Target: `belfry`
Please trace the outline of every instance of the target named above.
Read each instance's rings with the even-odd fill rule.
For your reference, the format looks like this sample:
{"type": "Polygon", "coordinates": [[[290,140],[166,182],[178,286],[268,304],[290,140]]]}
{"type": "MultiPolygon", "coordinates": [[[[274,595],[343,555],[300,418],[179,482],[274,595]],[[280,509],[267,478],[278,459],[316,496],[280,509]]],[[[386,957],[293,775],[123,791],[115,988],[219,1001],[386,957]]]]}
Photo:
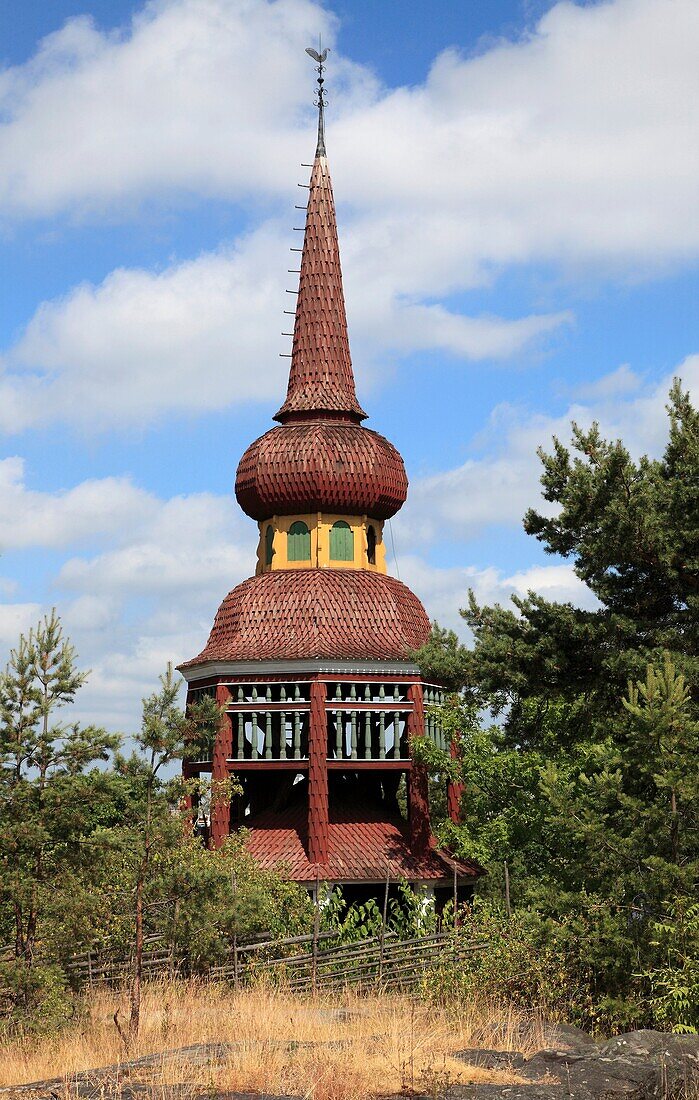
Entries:
{"type": "MultiPolygon", "coordinates": [[[[322,55],[312,54],[318,62],[318,142],[310,177],[287,395],[275,418],[279,423],[249,446],[239,463],[235,488],[239,506],[260,525],[256,573],[231,591],[220,605],[205,649],[179,668],[188,682],[188,703],[210,692],[224,709],[224,718],[206,758],[185,762],[187,776],[210,772],[214,781],[234,775],[244,792],[231,798],[214,796],[210,825],[211,844],[218,847],[233,828],[246,827],[249,851],[262,866],[282,869],[293,881],[339,883],[352,898],[375,894],[388,878],[445,890],[474,881],[479,869],[438,851],[431,833],[426,768],[411,757],[412,739],[426,736],[448,750],[438,719],[441,687],[423,683],[413,655],[428,639],[431,624],[419,600],[403,583],[387,574],[384,526],[406,501],[408,483],[401,455],[383,436],[363,426],[366,415],[357,400],[348,338],[334,201],[325,145],[322,55]]],[[[456,814],[456,791],[450,790],[449,803],[456,814]]]]}

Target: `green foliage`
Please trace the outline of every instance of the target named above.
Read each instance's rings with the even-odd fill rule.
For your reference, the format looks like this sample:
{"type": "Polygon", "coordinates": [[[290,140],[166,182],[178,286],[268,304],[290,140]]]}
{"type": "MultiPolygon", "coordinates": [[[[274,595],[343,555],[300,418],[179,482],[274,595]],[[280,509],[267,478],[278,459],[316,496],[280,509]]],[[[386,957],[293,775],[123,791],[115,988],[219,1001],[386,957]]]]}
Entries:
{"type": "MultiPolygon", "coordinates": [[[[573,998],[577,1018],[599,1028],[658,1022],[685,1027],[691,1008],[681,1009],[680,996],[692,997],[679,979],[665,1016],[658,1015],[660,981],[672,981],[663,970],[660,941],[646,920],[629,921],[640,897],[649,913],[667,912],[674,897],[692,897],[699,879],[699,776],[696,764],[699,747],[699,415],[677,382],[669,395],[669,439],[662,457],[634,459],[621,441],[605,442],[596,424],[587,432],[574,425],[570,449],[555,438],[551,454],[541,451],[543,496],[553,509],[527,512],[524,528],[542,542],[546,552],[569,558],[598,601],[592,610],[551,602],[533,592],[513,599],[514,609],[479,606],[472,594],[464,616],[474,635],[474,648],[459,653],[463,693],[497,718],[497,725],[472,731],[462,744],[463,824],[441,823],[440,840],[462,857],[475,857],[490,870],[480,895],[502,901],[502,863],[507,860],[516,917],[551,922],[550,931],[568,960],[581,960],[573,975],[581,994],[573,998]],[[647,1000],[648,982],[655,982],[655,1008],[647,1000]]],[[[442,648],[444,666],[453,670],[455,643],[436,630],[429,645],[442,648]]]]}
{"type": "MultiPolygon", "coordinates": [[[[346,905],[341,887],[337,886],[327,892],[321,911],[322,917],[321,930],[337,932],[338,942],[354,942],[380,935],[383,923],[382,907],[377,899],[371,897],[365,902],[346,905]]],[[[386,932],[399,938],[409,938],[430,934],[437,929],[439,922],[433,899],[420,889],[415,890],[406,882],[399,882],[396,893],[394,887],[388,901],[386,915],[386,932]]],[[[447,920],[451,911],[449,906],[447,920]]]]}
{"type": "Polygon", "coordinates": [[[650,986],[650,1003],[654,1018],[660,1026],[670,1026],[674,1032],[695,1033],[699,1030],[699,903],[678,897],[673,903],[664,919],[652,921],[651,928],[653,946],[658,949],[657,962],[645,974],[650,986]]]}
{"type": "Polygon", "coordinates": [[[38,963],[29,969],[21,959],[0,960],[0,1037],[13,1038],[28,1036],[34,1038],[53,1032],[75,1014],[76,1006],[67,989],[65,974],[58,965],[38,963]]]}
{"type": "Polygon", "coordinates": [[[21,636],[0,679],[0,908],[2,931],[13,943],[13,958],[3,964],[3,1006],[7,1021],[27,1020],[41,1005],[40,1016],[49,1020],[61,996],[50,965],[37,963],[37,954],[45,955],[45,944],[52,939],[53,917],[60,907],[67,882],[76,888],[70,900],[89,907],[86,892],[80,886],[79,867],[85,858],[84,840],[102,812],[103,777],[88,765],[106,760],[119,739],[100,729],[59,722],[57,712],[70,704],[87,676],[76,669],[74,649],[64,637],[58,616],[53,612],[25,637],[21,636]]]}
{"type": "MultiPolygon", "coordinates": [[[[234,940],[262,932],[280,936],[306,932],[313,917],[307,892],[274,873],[261,871],[244,849],[242,836],[232,837],[218,853],[206,851],[181,808],[186,784],[168,774],[193,744],[200,752],[221,719],[216,700],[206,696],[184,714],[178,705],[179,685],[169,667],[156,691],[144,700],[142,727],[132,738],[136,749],[127,757],[118,752],[119,738],[98,729],[58,721],[60,709],[69,707],[87,675],[77,670],[73,647],[64,639],[58,618],[54,613],[19,641],[0,680],[0,942],[12,944],[11,953],[0,962],[0,1028],[15,1032],[51,1030],[71,1017],[77,1004],[68,987],[69,964],[74,953],[95,947],[105,958],[137,959],[146,935],[163,935],[174,959],[183,960],[192,972],[202,973],[227,955],[234,940]]],[[[200,803],[210,802],[211,790],[199,783],[200,803]]]]}
{"type": "Polygon", "coordinates": [[[447,951],[431,981],[432,992],[447,1000],[480,999],[498,1001],[528,1009],[542,1009],[548,1012],[569,1015],[571,1007],[579,997],[580,991],[570,958],[560,951],[560,945],[552,935],[552,923],[542,921],[534,914],[519,912],[510,919],[492,903],[477,899],[472,907],[464,912],[457,936],[467,944],[477,945],[466,966],[452,963],[447,951]]]}
{"type": "Polygon", "coordinates": [[[336,887],[331,894],[323,915],[323,926],[328,930],[337,931],[339,941],[348,943],[372,937],[380,934],[382,923],[382,913],[376,900],[370,899],[364,903],[356,903],[346,908],[343,902],[341,888],[336,887]]]}
{"type": "Polygon", "coordinates": [[[470,652],[459,640],[457,634],[453,631],[442,628],[436,623],[433,623],[430,637],[425,645],[412,655],[419,666],[425,679],[438,683],[453,692],[460,691],[468,682],[468,670],[470,666],[470,652]]]}

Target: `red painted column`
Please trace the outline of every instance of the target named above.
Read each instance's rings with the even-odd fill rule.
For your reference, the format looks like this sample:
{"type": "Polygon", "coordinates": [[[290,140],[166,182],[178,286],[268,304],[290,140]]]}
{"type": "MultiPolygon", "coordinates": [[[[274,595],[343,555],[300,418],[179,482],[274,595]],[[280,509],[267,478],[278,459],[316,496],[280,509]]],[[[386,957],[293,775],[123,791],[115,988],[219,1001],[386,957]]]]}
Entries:
{"type": "MultiPolygon", "coordinates": [[[[461,802],[465,788],[462,782],[449,780],[447,786],[447,803],[448,815],[451,821],[457,824],[461,823],[461,802]]],[[[456,740],[452,740],[450,747],[451,759],[458,759],[459,755],[459,748],[456,740]]]]}
{"type": "Polygon", "coordinates": [[[308,798],[308,855],[311,863],[326,863],[328,858],[328,785],[327,762],[327,721],[325,708],[326,692],[326,684],[320,681],[312,681],[310,688],[308,798]]]}
{"type": "MultiPolygon", "coordinates": [[[[426,765],[413,763],[408,778],[408,799],[410,842],[413,853],[418,856],[426,854],[431,844],[428,780],[426,765]]],[[[408,699],[414,706],[408,717],[408,732],[410,740],[424,735],[424,710],[422,684],[413,682],[408,689],[408,699]]]]}
{"type": "MultiPolygon", "coordinates": [[[[232,722],[230,714],[223,714],[214,745],[212,764],[211,835],[212,847],[219,848],[230,831],[230,798],[221,791],[216,792],[216,785],[225,782],[228,777],[227,759],[232,755],[232,722]]],[[[219,706],[225,706],[230,699],[230,690],[224,685],[218,685],[216,689],[216,701],[219,706]]]]}

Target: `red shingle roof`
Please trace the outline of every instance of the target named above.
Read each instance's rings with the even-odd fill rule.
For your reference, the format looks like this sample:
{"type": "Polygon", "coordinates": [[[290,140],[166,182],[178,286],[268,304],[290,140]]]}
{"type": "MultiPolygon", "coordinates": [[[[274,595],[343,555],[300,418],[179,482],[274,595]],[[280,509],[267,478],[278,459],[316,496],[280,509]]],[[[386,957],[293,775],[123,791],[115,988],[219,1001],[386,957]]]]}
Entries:
{"type": "Polygon", "coordinates": [[[352,569],[339,570],[313,568],[271,571],[248,579],[231,591],[219,608],[207,645],[201,654],[180,668],[215,660],[224,661],[288,659],[405,660],[409,653],[426,643],[430,631],[430,621],[418,598],[401,582],[387,575],[352,569]]]}
{"type": "Polygon", "coordinates": [[[281,812],[265,811],[244,822],[250,833],[246,846],[262,868],[282,870],[292,881],[314,882],[317,878],[329,881],[384,881],[388,872],[393,881],[404,879],[409,881],[443,879],[452,879],[455,862],[458,876],[474,878],[483,872],[476,862],[453,860],[434,847],[423,857],[416,857],[410,850],[406,823],[402,820],[386,818],[385,812],[368,805],[330,808],[328,858],[326,863],[316,865],[309,861],[306,848],[307,838],[306,811],[300,806],[281,812]]]}
{"type": "Polygon", "coordinates": [[[292,361],[286,401],[275,417],[283,423],[292,419],[308,419],[308,415],[326,412],[343,415],[346,419],[359,421],[367,417],[357,402],[348,338],[333,193],[327,161],[324,154],[316,154],[311,176],[292,349],[292,361]]]}
{"type": "Polygon", "coordinates": [[[263,520],[275,515],[321,511],[370,516],[381,521],[393,516],[406,500],[408,483],[402,459],[395,447],[382,436],[359,425],[334,421],[313,421],[275,427],[253,443],[241,458],[236,479],[236,495],[241,508],[254,519],[263,520]]]}

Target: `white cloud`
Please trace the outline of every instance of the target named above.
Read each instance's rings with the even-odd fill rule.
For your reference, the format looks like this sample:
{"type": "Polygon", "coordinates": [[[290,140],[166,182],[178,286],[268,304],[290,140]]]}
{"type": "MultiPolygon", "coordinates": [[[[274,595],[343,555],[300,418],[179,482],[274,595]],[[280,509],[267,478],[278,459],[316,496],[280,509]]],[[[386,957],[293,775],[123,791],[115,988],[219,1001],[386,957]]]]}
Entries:
{"type": "Polygon", "coordinates": [[[512,594],[524,597],[532,589],[548,599],[590,609],[597,606],[597,601],[585,584],[576,576],[571,565],[533,566],[509,576],[494,568],[479,569],[475,567],[436,567],[415,555],[400,560],[401,579],[411,587],[421,599],[431,619],[438,621],[440,625],[454,630],[465,640],[471,636],[460,611],[468,605],[468,591],[472,589],[479,603],[489,605],[496,603],[509,606],[512,594]]]}
{"type": "Polygon", "coordinates": [[[62,565],[53,583],[66,624],[92,674],[80,698],[80,712],[87,718],[96,714],[113,728],[134,729],[139,720],[141,698],[157,688],[158,678],[170,661],[176,664],[195,655],[203,648],[219,603],[234,585],[254,571],[257,528],[241,516],[233,498],[199,494],[154,502],[148,520],[119,544],[97,554],[71,557],[62,565]]]}
{"type": "Polygon", "coordinates": [[[90,558],[74,557],[65,562],[60,571],[57,582],[59,586],[71,591],[98,592],[128,598],[176,599],[182,604],[215,594],[224,595],[226,586],[243,577],[255,558],[255,528],[242,518],[233,498],[219,498],[206,493],[156,503],[146,525],[123,545],[90,558]],[[249,549],[241,550],[239,543],[245,526],[249,549]]]}
{"type": "Polygon", "coordinates": [[[474,59],[449,50],[437,59],[424,85],[388,92],[367,109],[342,119],[337,180],[349,179],[354,199],[373,209],[380,239],[403,251],[403,288],[407,293],[427,268],[443,287],[470,277],[476,282],[493,266],[541,259],[622,267],[640,262],[653,265],[697,255],[699,228],[694,213],[699,176],[699,149],[695,140],[699,94],[699,9],[693,0],[617,0],[582,6],[560,2],[542,18],[535,32],[516,43],[501,42],[474,59]],[[360,171],[352,167],[367,136],[367,155],[360,171]]]}
{"type": "Polygon", "coordinates": [[[572,420],[587,428],[596,420],[605,438],[622,439],[633,455],[660,455],[667,437],[668,425],[666,403],[673,376],[678,376],[696,401],[699,396],[699,355],[688,356],[672,373],[645,387],[625,368],[618,369],[589,389],[590,401],[571,404],[561,416],[549,417],[504,405],[495,409],[479,442],[482,457],[470,459],[457,468],[418,479],[411,484],[407,505],[394,522],[400,542],[471,538],[486,529],[501,526],[520,526],[528,506],[545,513],[553,508],[540,497],[541,465],[536,453],[538,446],[548,451],[554,434],[567,444],[572,420]]]}
{"type": "Polygon", "coordinates": [[[88,480],[69,490],[53,493],[29,489],[25,482],[25,462],[20,456],[0,460],[0,551],[36,546],[47,548],[64,547],[119,534],[121,530],[139,523],[151,510],[152,498],[125,478],[112,477],[88,480]]]}
{"type": "MultiPolygon", "coordinates": [[[[50,593],[46,603],[0,603],[0,666],[19,637],[54,603],[78,652],[80,667],[92,669],[87,685],[80,693],[75,716],[83,720],[106,722],[111,728],[133,730],[139,721],[140,699],[154,689],[169,660],[176,663],[194,656],[204,646],[218,604],[232,587],[255,569],[256,526],[242,516],[233,498],[201,494],[162,500],[115,478],[83,483],[63,492],[33,492],[24,485],[22,459],[12,459],[0,464],[0,515],[9,516],[0,534],[11,537],[13,548],[72,549],[72,553],[56,571],[41,581],[50,593]],[[93,544],[100,541],[107,546],[96,551],[93,544]]],[[[2,589],[11,596],[9,579],[3,578],[2,589]]]]}
{"type": "Polygon", "coordinates": [[[38,623],[42,612],[41,604],[31,603],[0,603],[0,670],[4,669],[10,650],[15,647],[19,639],[20,634],[27,634],[30,628],[38,623]]]}
{"type": "Polygon", "coordinates": [[[575,388],[575,396],[580,399],[599,399],[622,398],[635,392],[641,387],[642,379],[632,370],[628,364],[623,364],[614,371],[591,383],[581,385],[575,388]]]}
{"type": "Polygon", "coordinates": [[[288,182],[300,158],[299,128],[301,103],[309,108],[311,73],[303,47],[320,32],[330,42],[335,21],[319,5],[298,0],[153,0],[145,4],[124,30],[101,33],[88,16],[75,18],[43,41],[37,54],[25,65],[6,70],[0,84],[0,106],[5,121],[0,133],[0,202],[9,213],[46,215],[61,209],[97,209],[115,204],[119,207],[165,189],[232,196],[279,188],[281,175],[288,182]]]}
{"type": "MultiPolygon", "coordinates": [[[[429,348],[466,359],[511,356],[572,320],[568,310],[511,318],[462,315],[434,299],[492,282],[506,266],[541,261],[631,276],[696,256],[699,249],[698,191],[699,9],[694,0],[616,0],[585,6],[559,2],[522,40],[496,43],[474,58],[449,50],[437,58],[425,82],[408,88],[383,89],[365,70],[333,52],[330,146],[337,194],[343,202],[341,232],[350,320],[360,377],[388,351],[402,355],[429,348]]],[[[137,207],[140,200],[185,192],[230,199],[269,198],[290,208],[299,163],[312,147],[311,72],[302,45],[320,30],[334,49],[335,23],[332,14],[306,0],[153,0],[120,32],[102,33],[85,17],[71,22],[44,41],[35,59],[0,74],[0,209],[8,216],[137,207]]],[[[11,432],[53,419],[97,428],[150,421],[165,412],[193,413],[233,402],[271,398],[283,389],[282,326],[288,243],[278,221],[268,221],[232,247],[174,263],[158,271],[116,269],[99,285],[85,284],[41,306],[0,364],[0,427],[11,432]]]]}
{"type": "MultiPolygon", "coordinates": [[[[206,254],[155,273],[122,269],[114,271],[100,285],[82,284],[62,298],[41,305],[14,347],[4,356],[4,374],[0,369],[0,430],[15,432],[57,419],[95,430],[132,423],[143,424],[167,412],[192,415],[240,401],[282,398],[289,361],[279,354],[290,345],[280,334],[289,328],[283,314],[289,248],[277,227],[269,223],[240,242],[235,249],[206,254]]],[[[569,314],[536,315],[514,320],[459,317],[440,307],[372,298],[362,291],[352,310],[352,329],[364,371],[377,363],[386,348],[404,352],[431,347],[471,359],[508,356],[571,319],[569,314]]]]}
{"type": "Polygon", "coordinates": [[[215,409],[234,401],[268,398],[281,393],[287,361],[278,357],[286,342],[280,337],[287,251],[279,236],[266,226],[229,252],[210,253],[154,273],[141,270],[115,270],[99,285],[83,284],[61,299],[41,305],[5,361],[5,374],[0,374],[0,427],[12,432],[50,420],[65,420],[95,429],[127,423],[145,423],[167,410],[181,413],[215,409]]]}
{"type": "Polygon", "coordinates": [[[228,197],[290,194],[299,159],[309,159],[312,73],[302,47],[320,31],[334,50],[329,75],[334,95],[330,119],[332,159],[341,195],[366,221],[367,267],[381,267],[388,248],[395,257],[399,294],[467,285],[492,265],[546,258],[620,265],[673,261],[695,255],[699,244],[695,200],[699,179],[699,148],[695,140],[699,94],[699,9],[694,0],[627,0],[581,5],[559,2],[521,40],[491,44],[479,56],[463,56],[451,49],[438,56],[424,84],[388,90],[335,51],[336,21],[320,4],[299,0],[153,0],[120,32],[100,33],[88,18],[75,19],[47,39],[28,64],[4,71],[0,83],[0,206],[12,215],[132,203],[171,190],[228,197]]]}

